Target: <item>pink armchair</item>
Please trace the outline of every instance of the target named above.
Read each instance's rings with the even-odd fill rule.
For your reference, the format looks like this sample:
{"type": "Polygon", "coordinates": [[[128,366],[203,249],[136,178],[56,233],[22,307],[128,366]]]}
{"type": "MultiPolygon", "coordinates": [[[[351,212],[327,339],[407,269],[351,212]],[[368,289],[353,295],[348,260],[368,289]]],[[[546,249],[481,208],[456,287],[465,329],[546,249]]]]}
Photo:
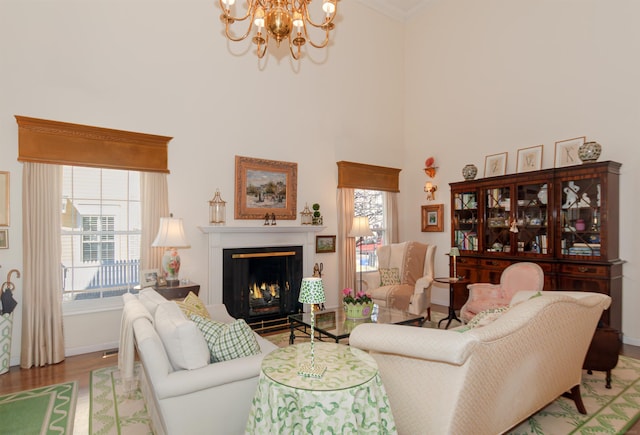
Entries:
{"type": "Polygon", "coordinates": [[[529,262],[519,262],[511,265],[504,270],[501,275],[500,284],[478,283],[468,285],[469,293],[469,297],[466,303],[462,307],[460,311],[460,315],[464,323],[469,322],[476,314],[487,309],[508,306],[513,296],[516,292],[525,290],[540,291],[543,289],[544,281],[544,274],[542,269],[537,264],[529,262]]]}

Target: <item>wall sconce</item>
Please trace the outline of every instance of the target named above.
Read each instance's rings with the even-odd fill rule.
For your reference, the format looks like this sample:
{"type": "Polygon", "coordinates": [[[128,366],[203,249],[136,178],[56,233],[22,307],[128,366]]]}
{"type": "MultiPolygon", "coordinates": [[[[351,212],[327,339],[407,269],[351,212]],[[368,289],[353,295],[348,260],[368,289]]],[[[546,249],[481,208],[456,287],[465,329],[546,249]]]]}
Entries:
{"type": "Polygon", "coordinates": [[[426,198],[426,199],[430,201],[435,200],[435,191],[437,190],[437,186],[430,182],[426,182],[424,187],[424,191],[427,193],[426,198]]]}
{"type": "Polygon", "coordinates": [[[425,162],[425,166],[424,170],[425,174],[431,178],[435,178],[436,170],[437,168],[433,166],[435,162],[435,161],[433,157],[428,157],[425,162]]]}

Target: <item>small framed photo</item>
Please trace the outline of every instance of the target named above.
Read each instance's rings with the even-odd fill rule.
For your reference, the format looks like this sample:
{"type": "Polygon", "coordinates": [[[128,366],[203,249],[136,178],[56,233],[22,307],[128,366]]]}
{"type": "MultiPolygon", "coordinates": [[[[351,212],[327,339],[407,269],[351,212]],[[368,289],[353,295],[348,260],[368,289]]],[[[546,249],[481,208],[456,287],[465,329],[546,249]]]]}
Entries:
{"type": "Polygon", "coordinates": [[[541,169],[542,161],[543,145],[539,145],[526,148],[519,149],[517,155],[517,167],[516,172],[520,173],[532,171],[539,170],[541,169]]]}
{"type": "Polygon", "coordinates": [[[437,204],[435,205],[428,205],[422,206],[421,211],[421,221],[422,225],[421,232],[444,232],[444,204],[437,204]]]}
{"type": "Polygon", "coordinates": [[[506,169],[508,152],[503,152],[505,153],[500,153],[486,156],[485,158],[484,177],[491,177],[498,176],[506,174],[506,169]]]}
{"type": "Polygon", "coordinates": [[[579,137],[555,142],[555,153],[554,168],[576,165],[581,163],[578,154],[578,148],[586,142],[586,136],[579,137]]]}
{"type": "Polygon", "coordinates": [[[157,284],[158,280],[159,273],[158,269],[149,269],[147,270],[143,270],[140,272],[141,276],[140,285],[141,288],[149,287],[157,284]]]}
{"type": "Polygon", "coordinates": [[[156,281],[157,286],[167,286],[167,281],[165,277],[160,274],[158,274],[157,279],[157,283],[156,281]]]}
{"type": "Polygon", "coordinates": [[[316,235],[316,253],[331,253],[336,252],[336,235],[316,235]]]}
{"type": "Polygon", "coordinates": [[[8,244],[8,229],[0,229],[0,249],[8,249],[9,245],[8,244]]]}

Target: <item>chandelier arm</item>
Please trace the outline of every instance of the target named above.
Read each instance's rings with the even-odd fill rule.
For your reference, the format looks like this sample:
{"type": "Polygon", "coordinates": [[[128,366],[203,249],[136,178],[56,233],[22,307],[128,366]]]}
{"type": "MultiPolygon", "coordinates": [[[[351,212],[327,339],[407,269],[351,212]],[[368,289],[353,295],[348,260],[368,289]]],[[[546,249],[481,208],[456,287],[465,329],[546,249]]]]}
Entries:
{"type": "Polygon", "coordinates": [[[238,37],[233,37],[229,32],[229,27],[228,22],[225,28],[225,34],[228,39],[234,42],[238,42],[243,40],[247,38],[247,37],[251,31],[253,26],[253,21],[251,21],[247,30],[242,36],[238,37]]]}
{"type": "Polygon", "coordinates": [[[321,23],[316,23],[311,19],[310,14],[308,8],[304,7],[303,12],[305,19],[304,21],[316,28],[321,28],[332,23],[333,23],[334,19],[337,15],[337,4],[336,7],[333,13],[329,18],[325,17],[325,20],[321,23]]]}
{"type": "Polygon", "coordinates": [[[325,38],[323,42],[319,44],[314,43],[310,36],[308,30],[307,32],[306,21],[303,28],[304,30],[304,35],[306,39],[309,43],[311,45],[315,48],[323,48],[327,46],[330,39],[329,37],[330,33],[330,29],[326,29],[325,34],[325,38]]]}
{"type": "Polygon", "coordinates": [[[262,59],[266,53],[268,45],[269,45],[269,34],[267,31],[265,36],[266,36],[264,44],[262,47],[262,51],[260,50],[261,46],[261,44],[257,44],[257,49],[256,53],[259,59],[262,59]]]}
{"type": "Polygon", "coordinates": [[[289,42],[289,47],[291,55],[295,60],[299,60],[300,58],[301,53],[300,46],[297,46],[297,55],[296,52],[294,52],[293,46],[290,35],[288,38],[289,42]]]}
{"type": "Polygon", "coordinates": [[[221,18],[230,19],[233,21],[243,21],[249,17],[252,13],[253,8],[252,8],[249,0],[247,0],[247,10],[246,14],[242,17],[235,17],[231,15],[230,14],[230,9],[226,6],[224,5],[223,0],[219,0],[219,4],[223,12],[223,14],[221,18]]]}

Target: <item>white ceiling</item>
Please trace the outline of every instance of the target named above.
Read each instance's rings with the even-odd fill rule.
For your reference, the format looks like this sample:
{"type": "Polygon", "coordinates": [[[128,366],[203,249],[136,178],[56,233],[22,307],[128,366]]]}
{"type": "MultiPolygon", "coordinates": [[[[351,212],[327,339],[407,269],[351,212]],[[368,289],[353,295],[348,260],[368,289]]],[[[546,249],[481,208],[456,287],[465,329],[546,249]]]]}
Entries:
{"type": "Polygon", "coordinates": [[[397,19],[404,20],[413,13],[427,5],[431,0],[356,0],[361,3],[397,19]]]}

